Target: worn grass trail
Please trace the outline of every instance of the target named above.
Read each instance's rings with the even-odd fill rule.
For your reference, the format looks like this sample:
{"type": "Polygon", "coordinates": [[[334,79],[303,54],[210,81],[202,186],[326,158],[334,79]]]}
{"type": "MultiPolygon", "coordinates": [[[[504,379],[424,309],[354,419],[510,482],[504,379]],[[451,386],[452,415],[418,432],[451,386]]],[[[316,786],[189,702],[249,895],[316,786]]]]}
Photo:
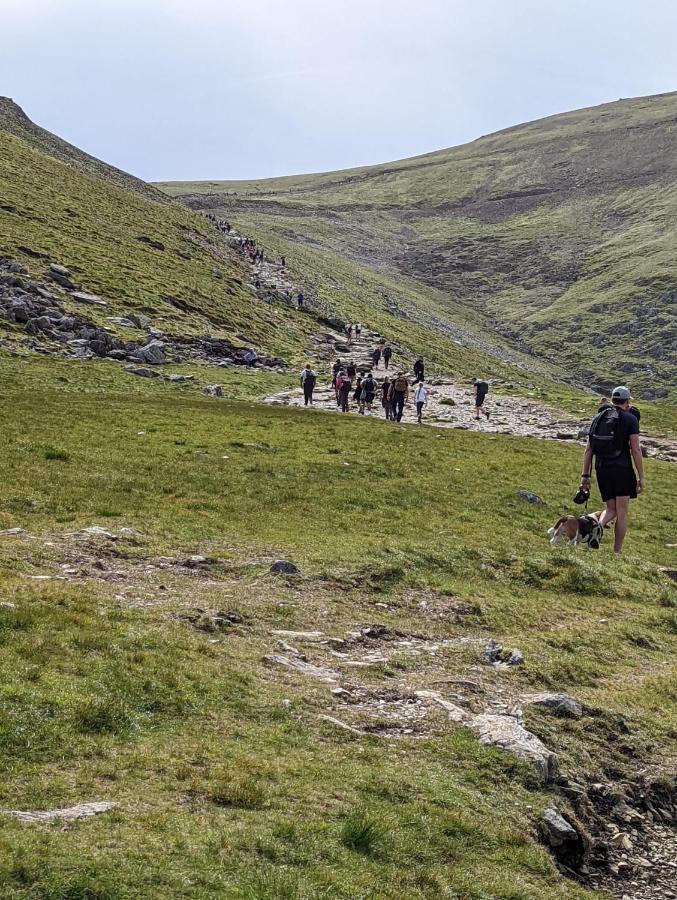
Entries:
{"type": "MultiPolygon", "coordinates": [[[[24,527],[28,534],[0,540],[0,742],[3,771],[0,804],[2,809],[47,809],[92,800],[113,800],[116,810],[78,823],[31,825],[2,817],[1,896],[16,898],[210,896],[239,898],[356,897],[585,898],[592,892],[561,878],[535,835],[543,807],[567,802],[539,785],[530,768],[431,712],[410,734],[357,736],[318,717],[327,714],[360,728],[388,719],[388,704],[413,687],[453,692],[444,679],[477,679],[488,701],[547,687],[570,691],[598,712],[571,724],[530,713],[529,724],[560,755],[565,771],[580,780],[606,770],[627,771],[635,758],[660,773],[674,755],[674,589],[657,568],[673,560],[675,489],[670,465],[648,461],[648,495],[633,506],[627,557],[614,560],[607,541],[598,555],[548,549],[544,532],[570,496],[580,462],[577,448],[503,436],[445,432],[240,403],[218,403],[140,385],[146,393],[84,393],[18,378],[1,399],[0,528],[24,527]],[[274,630],[319,630],[339,638],[370,622],[425,638],[440,647],[434,655],[406,646],[388,648],[385,662],[346,671],[360,706],[333,697],[325,683],[265,664],[264,657],[279,651],[274,630]],[[489,636],[524,650],[527,666],[503,675],[483,669],[480,649],[489,636]],[[136,533],[118,542],[73,535],[92,524],[136,533]],[[267,570],[276,557],[291,557],[302,570],[299,579],[275,579],[267,570]],[[242,622],[222,630],[208,624],[217,611],[236,611],[242,622]],[[521,487],[540,493],[548,505],[532,508],[515,496],[521,487]],[[197,552],[216,561],[193,568],[181,562],[197,552]],[[373,697],[388,701],[374,720],[373,697]],[[624,736],[616,742],[616,716],[622,716],[624,736]]],[[[325,652],[303,646],[309,660],[323,663],[325,652]]]]}

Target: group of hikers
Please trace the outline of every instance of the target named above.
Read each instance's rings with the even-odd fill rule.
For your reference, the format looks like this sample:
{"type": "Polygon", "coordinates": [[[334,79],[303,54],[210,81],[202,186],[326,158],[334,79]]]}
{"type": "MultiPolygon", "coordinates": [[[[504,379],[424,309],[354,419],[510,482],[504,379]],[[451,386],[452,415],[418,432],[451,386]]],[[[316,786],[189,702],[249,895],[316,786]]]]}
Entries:
{"type": "Polygon", "coordinates": [[[229,222],[225,220],[219,218],[211,213],[207,213],[206,216],[222,233],[229,234],[231,231],[231,226],[229,222]]]}

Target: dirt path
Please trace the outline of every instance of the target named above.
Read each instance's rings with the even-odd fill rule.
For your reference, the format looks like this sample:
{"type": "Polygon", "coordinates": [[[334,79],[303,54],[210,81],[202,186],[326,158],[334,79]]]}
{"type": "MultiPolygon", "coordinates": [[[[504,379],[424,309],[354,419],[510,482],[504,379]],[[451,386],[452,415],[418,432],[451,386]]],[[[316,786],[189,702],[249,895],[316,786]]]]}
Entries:
{"type": "MultiPolygon", "coordinates": [[[[423,417],[423,424],[438,427],[524,436],[568,442],[584,443],[584,429],[589,423],[589,419],[581,419],[528,398],[504,396],[490,393],[484,405],[491,416],[476,421],[471,384],[463,385],[448,379],[435,378],[427,383],[429,393],[423,417]]],[[[371,353],[381,336],[365,329],[360,338],[348,345],[344,337],[331,331],[317,339],[318,347],[326,350],[328,359],[354,360],[358,367],[371,367],[371,353]]],[[[644,436],[642,440],[646,456],[677,463],[677,441],[644,436]]],[[[314,409],[338,412],[333,389],[328,381],[323,379],[323,373],[319,371],[319,382],[314,399],[314,409]]],[[[303,394],[300,387],[266,397],[265,402],[275,405],[304,406],[303,394]]],[[[396,367],[386,370],[382,361],[373,371],[379,382],[398,371],[396,367]]],[[[411,396],[402,421],[409,424],[416,423],[415,408],[411,396]]],[[[379,401],[374,404],[371,416],[385,419],[385,413],[379,401]]],[[[357,414],[357,404],[351,400],[351,413],[357,414]]],[[[401,355],[396,349],[393,361],[401,360],[401,355]]]]}

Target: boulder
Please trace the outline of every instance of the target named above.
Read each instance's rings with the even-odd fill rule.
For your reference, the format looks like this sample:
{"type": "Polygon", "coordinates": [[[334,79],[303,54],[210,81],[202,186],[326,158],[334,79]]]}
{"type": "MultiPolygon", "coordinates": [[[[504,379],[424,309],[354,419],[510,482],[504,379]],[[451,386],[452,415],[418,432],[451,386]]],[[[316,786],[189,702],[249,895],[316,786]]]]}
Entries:
{"type": "Polygon", "coordinates": [[[194,380],[194,375],[171,374],[166,376],[166,380],[171,383],[182,383],[189,382],[194,380]]]}
{"type": "Polygon", "coordinates": [[[220,398],[224,396],[223,388],[219,385],[210,385],[203,389],[202,393],[208,396],[220,398]]]}
{"type": "Polygon", "coordinates": [[[135,361],[153,365],[160,365],[166,363],[166,356],[164,350],[164,342],[157,340],[153,340],[144,346],[136,349],[131,357],[135,361]]]}
{"type": "Polygon", "coordinates": [[[543,692],[527,698],[524,703],[540,706],[552,712],[556,715],[571,718],[580,718],[583,712],[581,703],[568,695],[563,693],[557,693],[543,692]]]}
{"type": "Polygon", "coordinates": [[[70,270],[63,266],[54,263],[50,263],[49,268],[49,274],[52,275],[56,274],[67,278],[71,275],[70,270]]]}
{"type": "Polygon", "coordinates": [[[270,572],[273,574],[285,574],[289,575],[294,574],[298,574],[299,570],[297,566],[291,562],[286,560],[279,560],[271,565],[270,572]]]}
{"type": "Polygon", "coordinates": [[[570,870],[578,870],[583,862],[587,851],[586,842],[576,829],[554,806],[546,809],[541,820],[540,830],[543,840],[551,849],[556,859],[570,870]]]}
{"type": "Polygon", "coordinates": [[[544,784],[550,783],[556,778],[559,770],[559,761],[556,755],[543,744],[540,739],[530,732],[513,717],[499,714],[481,714],[472,718],[468,726],[477,734],[481,744],[500,748],[532,764],[538,772],[544,784]]]}

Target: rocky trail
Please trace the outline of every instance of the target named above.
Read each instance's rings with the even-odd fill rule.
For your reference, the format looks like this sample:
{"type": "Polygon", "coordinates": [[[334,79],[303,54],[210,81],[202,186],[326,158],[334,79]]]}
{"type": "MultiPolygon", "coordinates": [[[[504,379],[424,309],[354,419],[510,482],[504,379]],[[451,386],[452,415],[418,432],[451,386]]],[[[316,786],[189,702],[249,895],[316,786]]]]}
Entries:
{"type": "MultiPolygon", "coordinates": [[[[452,729],[467,728],[482,745],[493,746],[524,761],[553,798],[544,815],[534,815],[533,832],[548,846],[562,871],[590,886],[607,888],[617,900],[674,900],[677,799],[674,790],[646,779],[638,783],[601,775],[589,784],[561,763],[556,749],[538,735],[529,714],[535,708],[548,717],[576,720],[590,730],[604,713],[563,692],[533,690],[519,674],[528,661],[517,647],[502,647],[480,624],[477,607],[460,597],[412,587],[396,598],[370,593],[349,573],[334,580],[302,573],[294,564],[271,555],[252,557],[234,547],[198,547],[166,557],[149,554],[144,536],[133,528],[121,527],[113,531],[94,524],[81,530],[37,537],[19,528],[0,533],[0,548],[25,561],[15,578],[49,591],[49,582],[90,583],[113,603],[140,609],[195,631],[217,651],[233,642],[297,700],[296,715],[301,723],[314,719],[330,731],[345,732],[353,740],[383,740],[385,746],[443,736],[452,729]],[[338,609],[343,609],[343,624],[336,623],[338,609]],[[238,606],[246,594],[246,609],[238,606]],[[343,603],[336,608],[337,592],[343,603]]],[[[37,828],[43,822],[96,815],[114,807],[114,797],[86,801],[70,808],[50,810],[5,810],[6,814],[37,828]]]]}
{"type": "MultiPolygon", "coordinates": [[[[475,419],[474,404],[471,384],[463,385],[442,377],[434,377],[426,382],[429,391],[423,418],[424,424],[438,427],[514,435],[570,442],[584,442],[589,419],[582,419],[527,398],[504,395],[490,392],[485,403],[490,418],[475,419]]],[[[402,354],[395,347],[390,369],[386,371],[383,361],[374,369],[370,354],[381,339],[380,334],[364,329],[360,337],[348,344],[345,336],[330,330],[315,339],[315,352],[330,360],[354,361],[359,371],[372,370],[379,383],[388,375],[391,379],[398,370],[405,371],[413,385],[413,378],[402,358],[402,354]]],[[[666,438],[651,437],[644,435],[642,441],[646,456],[677,463],[677,441],[666,438]]],[[[328,379],[322,379],[323,372],[319,376],[314,398],[314,409],[338,412],[334,392],[328,379]]],[[[303,391],[299,388],[281,392],[265,398],[265,402],[273,405],[304,406],[303,391]]],[[[406,423],[416,423],[415,407],[411,396],[402,421],[406,423]]],[[[371,416],[385,419],[385,414],[378,398],[374,404],[371,416]]],[[[357,414],[357,404],[351,400],[351,411],[357,414]]],[[[594,411],[594,401],[591,405],[591,416],[594,411]]]]}

